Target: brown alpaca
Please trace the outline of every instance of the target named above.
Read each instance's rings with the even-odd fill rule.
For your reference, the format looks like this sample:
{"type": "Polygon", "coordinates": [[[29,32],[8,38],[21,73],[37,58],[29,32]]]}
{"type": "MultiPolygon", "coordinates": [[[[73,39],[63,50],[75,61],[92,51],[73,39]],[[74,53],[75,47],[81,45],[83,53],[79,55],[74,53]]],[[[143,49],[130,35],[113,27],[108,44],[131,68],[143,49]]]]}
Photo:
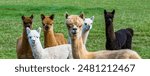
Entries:
{"type": "Polygon", "coordinates": [[[23,26],[23,31],[22,36],[17,39],[17,43],[16,47],[17,57],[19,59],[33,59],[31,48],[29,44],[26,32],[26,27],[30,27],[28,28],[32,29],[32,25],[33,15],[32,15],[29,17],[22,16],[23,26]]]}
{"type": "Polygon", "coordinates": [[[54,33],[53,29],[54,19],[54,14],[53,14],[50,16],[46,16],[42,14],[41,13],[42,24],[43,24],[44,38],[44,47],[47,48],[45,47],[50,47],[64,44],[67,44],[67,40],[65,39],[63,34],[61,33],[54,33]]]}
{"type": "Polygon", "coordinates": [[[122,50],[118,51],[118,50],[115,51],[103,50],[95,52],[88,52],[86,49],[84,44],[83,43],[82,37],[81,32],[82,34],[82,28],[84,15],[82,13],[80,16],[76,15],[70,15],[66,14],[66,23],[70,37],[71,37],[72,45],[71,43],[72,49],[73,58],[78,59],[140,59],[141,57],[134,51],[127,49],[122,50]]]}

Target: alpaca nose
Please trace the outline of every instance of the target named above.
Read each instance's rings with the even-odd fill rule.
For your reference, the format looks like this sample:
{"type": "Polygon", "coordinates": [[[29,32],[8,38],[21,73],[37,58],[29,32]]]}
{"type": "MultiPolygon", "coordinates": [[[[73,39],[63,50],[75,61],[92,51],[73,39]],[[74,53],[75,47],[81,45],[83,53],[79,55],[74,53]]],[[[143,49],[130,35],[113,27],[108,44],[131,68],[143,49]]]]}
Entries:
{"type": "Polygon", "coordinates": [[[25,26],[30,28],[30,24],[28,24],[25,26]]]}
{"type": "Polygon", "coordinates": [[[73,34],[76,34],[77,32],[77,28],[73,28],[72,31],[73,34]]]}
{"type": "Polygon", "coordinates": [[[112,21],[111,17],[110,19],[109,17],[109,21],[112,21]]]}
{"type": "Polygon", "coordinates": [[[87,30],[90,30],[92,28],[89,26],[87,26],[87,30]]]}
{"type": "Polygon", "coordinates": [[[49,28],[46,24],[45,29],[46,30],[50,29],[49,28]]]}
{"type": "Polygon", "coordinates": [[[32,40],[32,43],[35,44],[35,40],[32,40]]]}
{"type": "Polygon", "coordinates": [[[78,28],[74,28],[72,29],[76,31],[77,29],[78,28]]]}

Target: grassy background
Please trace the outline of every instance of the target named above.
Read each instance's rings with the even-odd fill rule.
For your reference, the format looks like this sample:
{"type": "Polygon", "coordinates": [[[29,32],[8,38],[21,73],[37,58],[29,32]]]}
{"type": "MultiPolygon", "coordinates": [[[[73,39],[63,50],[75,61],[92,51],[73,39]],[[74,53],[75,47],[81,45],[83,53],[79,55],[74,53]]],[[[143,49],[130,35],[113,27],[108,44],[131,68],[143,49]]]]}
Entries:
{"type": "MultiPolygon", "coordinates": [[[[55,32],[60,32],[64,33],[64,34],[67,39],[67,30],[65,24],[64,26],[65,17],[64,19],[64,14],[66,11],[71,14],[79,14],[83,11],[84,12],[86,17],[90,17],[94,15],[95,17],[93,28],[90,33],[87,43],[88,50],[96,50],[105,49],[105,27],[104,23],[103,10],[106,9],[110,11],[113,9],[117,10],[116,11],[114,23],[114,26],[115,30],[120,30],[118,29],[130,27],[134,29],[135,33],[133,39],[133,50],[136,50],[142,57],[143,58],[150,58],[150,26],[150,4],[149,6],[150,0],[0,0],[0,58],[6,58],[15,59],[16,57],[16,41],[19,36],[21,36],[22,30],[22,24],[21,17],[22,15],[29,16],[32,14],[34,15],[34,20],[33,25],[34,29],[39,28],[37,27],[42,26],[41,21],[40,14],[42,13],[46,15],[51,15],[53,12],[55,15],[55,21],[54,28],[55,32]]],[[[43,33],[41,33],[41,41],[43,44],[43,33]]]]}

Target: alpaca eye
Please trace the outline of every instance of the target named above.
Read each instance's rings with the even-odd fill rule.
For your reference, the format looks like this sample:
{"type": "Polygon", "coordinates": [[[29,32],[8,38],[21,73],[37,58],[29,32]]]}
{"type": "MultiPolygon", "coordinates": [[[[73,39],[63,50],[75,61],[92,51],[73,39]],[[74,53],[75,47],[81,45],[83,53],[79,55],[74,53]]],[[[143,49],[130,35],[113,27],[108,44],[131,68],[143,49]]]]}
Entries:
{"type": "Polygon", "coordinates": [[[87,23],[84,24],[87,25],[87,23]]]}
{"type": "Polygon", "coordinates": [[[30,37],[29,37],[30,39],[32,38],[30,37]]]}
{"type": "Polygon", "coordinates": [[[66,26],[69,28],[71,28],[71,26],[66,26]]]}

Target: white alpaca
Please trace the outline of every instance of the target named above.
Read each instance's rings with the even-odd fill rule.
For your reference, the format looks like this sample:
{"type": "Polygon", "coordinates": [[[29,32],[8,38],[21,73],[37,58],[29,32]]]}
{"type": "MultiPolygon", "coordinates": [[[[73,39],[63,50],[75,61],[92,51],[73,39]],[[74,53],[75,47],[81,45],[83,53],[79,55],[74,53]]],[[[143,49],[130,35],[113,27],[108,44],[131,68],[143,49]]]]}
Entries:
{"type": "Polygon", "coordinates": [[[92,25],[94,20],[94,16],[90,17],[92,18],[86,18],[85,17],[84,22],[82,30],[82,37],[84,45],[86,45],[87,40],[89,33],[92,28],[92,25]]]}
{"type": "MultiPolygon", "coordinates": [[[[92,18],[86,18],[85,17],[83,26],[82,30],[82,34],[83,44],[86,45],[87,40],[89,33],[92,28],[92,25],[94,20],[94,16],[90,17],[92,18]]],[[[71,44],[71,38],[69,37],[68,43],[71,44]]]]}
{"type": "Polygon", "coordinates": [[[68,59],[72,58],[72,53],[71,46],[68,44],[61,45],[47,48],[43,49],[43,47],[42,46],[39,37],[40,39],[40,34],[41,28],[40,28],[37,30],[29,30],[31,29],[27,27],[26,29],[29,43],[31,47],[33,55],[35,59],[68,59]]]}

